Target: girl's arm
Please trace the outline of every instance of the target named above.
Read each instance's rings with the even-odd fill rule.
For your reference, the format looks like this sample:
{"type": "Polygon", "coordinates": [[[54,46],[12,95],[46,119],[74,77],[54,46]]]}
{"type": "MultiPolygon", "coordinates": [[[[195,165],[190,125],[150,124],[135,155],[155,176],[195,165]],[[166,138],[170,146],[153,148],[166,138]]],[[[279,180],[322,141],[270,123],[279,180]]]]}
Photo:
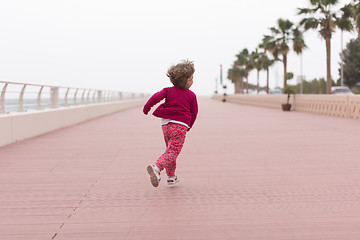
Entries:
{"type": "Polygon", "coordinates": [[[166,88],[165,88],[159,92],[155,93],[147,102],[144,106],[143,109],[143,113],[147,115],[151,108],[158,103],[163,99],[166,97],[166,88]]]}
{"type": "Polygon", "coordinates": [[[192,116],[190,124],[190,128],[192,127],[197,117],[198,111],[198,105],[196,95],[194,99],[192,102],[191,108],[191,112],[192,116]]]}

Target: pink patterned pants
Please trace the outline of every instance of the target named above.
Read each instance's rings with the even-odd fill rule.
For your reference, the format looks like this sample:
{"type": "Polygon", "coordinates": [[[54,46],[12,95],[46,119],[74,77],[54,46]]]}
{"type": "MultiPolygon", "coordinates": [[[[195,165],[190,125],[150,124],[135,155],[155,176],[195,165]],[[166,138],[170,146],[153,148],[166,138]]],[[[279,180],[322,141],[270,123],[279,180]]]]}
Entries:
{"type": "Polygon", "coordinates": [[[159,158],[156,163],[156,166],[161,170],[166,169],[166,172],[169,177],[175,175],[176,164],[176,160],[181,151],[184,143],[187,130],[186,126],[179,124],[171,122],[162,126],[162,128],[166,145],[166,150],[159,158]]]}

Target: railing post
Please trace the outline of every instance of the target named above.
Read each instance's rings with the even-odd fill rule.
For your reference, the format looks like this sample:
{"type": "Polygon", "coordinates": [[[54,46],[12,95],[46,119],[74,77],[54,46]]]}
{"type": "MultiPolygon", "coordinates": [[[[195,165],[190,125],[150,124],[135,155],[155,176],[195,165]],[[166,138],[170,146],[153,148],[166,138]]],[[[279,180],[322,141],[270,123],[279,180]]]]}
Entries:
{"type": "Polygon", "coordinates": [[[105,101],[110,102],[111,100],[111,91],[108,91],[107,96],[107,100],[105,101]]]}
{"type": "Polygon", "coordinates": [[[107,91],[103,91],[102,98],[102,102],[106,102],[106,97],[107,91]]]}
{"type": "Polygon", "coordinates": [[[90,102],[90,100],[89,99],[91,90],[89,89],[88,91],[86,104],[89,104],[90,102]]]}
{"type": "Polygon", "coordinates": [[[100,103],[101,103],[103,99],[102,98],[102,91],[100,90],[96,91],[98,92],[98,98],[97,102],[100,103]]]}
{"type": "Polygon", "coordinates": [[[74,95],[74,104],[76,107],[77,103],[77,97],[76,99],[78,90],[77,88],[74,95]]]}
{"type": "Polygon", "coordinates": [[[44,85],[43,87],[42,85],[38,93],[37,100],[37,108],[35,109],[40,110],[41,110],[41,96],[44,85]]]}
{"type": "MultiPolygon", "coordinates": [[[[50,100],[51,98],[50,108],[59,108],[59,87],[51,87],[50,92],[50,100]]],[[[67,99],[67,96],[66,97],[67,99]]],[[[67,102],[66,103],[67,105],[67,102]]]]}
{"type": "Polygon", "coordinates": [[[24,110],[23,101],[23,96],[27,85],[25,83],[20,93],[19,98],[19,110],[17,111],[22,112],[26,111],[24,110]]]}
{"type": "Polygon", "coordinates": [[[85,104],[84,97],[84,96],[86,89],[84,89],[82,95],[81,104],[85,104]]]}
{"type": "Polygon", "coordinates": [[[92,100],[93,98],[92,103],[95,103],[95,96],[97,92],[95,89],[93,93],[93,97],[92,100]]]}
{"type": "Polygon", "coordinates": [[[123,98],[123,96],[122,92],[119,92],[118,95],[118,99],[120,102],[123,98]]]}
{"type": "Polygon", "coordinates": [[[6,113],[5,104],[5,97],[6,89],[8,85],[8,83],[5,83],[5,84],[2,90],[0,97],[0,114],[4,114],[6,113]]]}
{"type": "Polygon", "coordinates": [[[68,107],[68,95],[70,88],[68,88],[65,95],[64,106],[67,107],[68,107]]]}
{"type": "Polygon", "coordinates": [[[102,98],[103,96],[102,101],[103,102],[107,102],[107,97],[106,99],[107,95],[107,91],[103,91],[102,98]]]}
{"type": "Polygon", "coordinates": [[[104,102],[108,102],[108,99],[109,91],[105,91],[104,96],[104,102]]]}

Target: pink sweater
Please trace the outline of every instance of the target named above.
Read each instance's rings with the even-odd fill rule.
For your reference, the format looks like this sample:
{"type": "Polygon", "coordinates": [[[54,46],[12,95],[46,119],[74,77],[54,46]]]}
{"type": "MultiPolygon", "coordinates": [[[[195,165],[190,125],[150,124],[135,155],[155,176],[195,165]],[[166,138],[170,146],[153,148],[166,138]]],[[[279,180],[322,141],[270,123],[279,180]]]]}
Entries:
{"type": "Polygon", "coordinates": [[[198,111],[198,106],[196,96],[191,90],[187,89],[182,89],[174,87],[168,87],[154,94],[147,102],[144,106],[143,110],[144,114],[148,114],[151,108],[158,103],[163,99],[166,101],[158,107],[153,113],[153,115],[160,118],[169,119],[182,122],[187,124],[191,129],[196,119],[198,111]]]}

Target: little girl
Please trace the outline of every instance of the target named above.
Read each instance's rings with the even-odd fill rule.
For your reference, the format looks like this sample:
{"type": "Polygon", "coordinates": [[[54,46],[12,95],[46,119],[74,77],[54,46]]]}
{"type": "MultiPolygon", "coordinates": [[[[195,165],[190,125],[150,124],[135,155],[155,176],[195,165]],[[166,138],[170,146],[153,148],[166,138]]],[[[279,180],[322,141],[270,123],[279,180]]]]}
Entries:
{"type": "Polygon", "coordinates": [[[144,106],[143,113],[147,115],[151,108],[165,98],[165,102],[158,107],[153,113],[153,115],[162,119],[162,128],[166,145],[166,150],[158,159],[154,165],[149,165],[147,168],[152,185],[156,188],[159,184],[160,179],[160,173],[165,167],[168,178],[167,181],[169,185],[174,184],[180,180],[175,176],[176,160],[184,144],[186,133],[193,125],[196,119],[198,111],[198,107],[196,95],[191,91],[189,89],[193,83],[193,75],[195,71],[193,62],[187,61],[183,61],[178,64],[170,67],[168,70],[167,75],[174,86],[173,87],[165,88],[159,92],[155,93],[147,102],[144,106]]]}

